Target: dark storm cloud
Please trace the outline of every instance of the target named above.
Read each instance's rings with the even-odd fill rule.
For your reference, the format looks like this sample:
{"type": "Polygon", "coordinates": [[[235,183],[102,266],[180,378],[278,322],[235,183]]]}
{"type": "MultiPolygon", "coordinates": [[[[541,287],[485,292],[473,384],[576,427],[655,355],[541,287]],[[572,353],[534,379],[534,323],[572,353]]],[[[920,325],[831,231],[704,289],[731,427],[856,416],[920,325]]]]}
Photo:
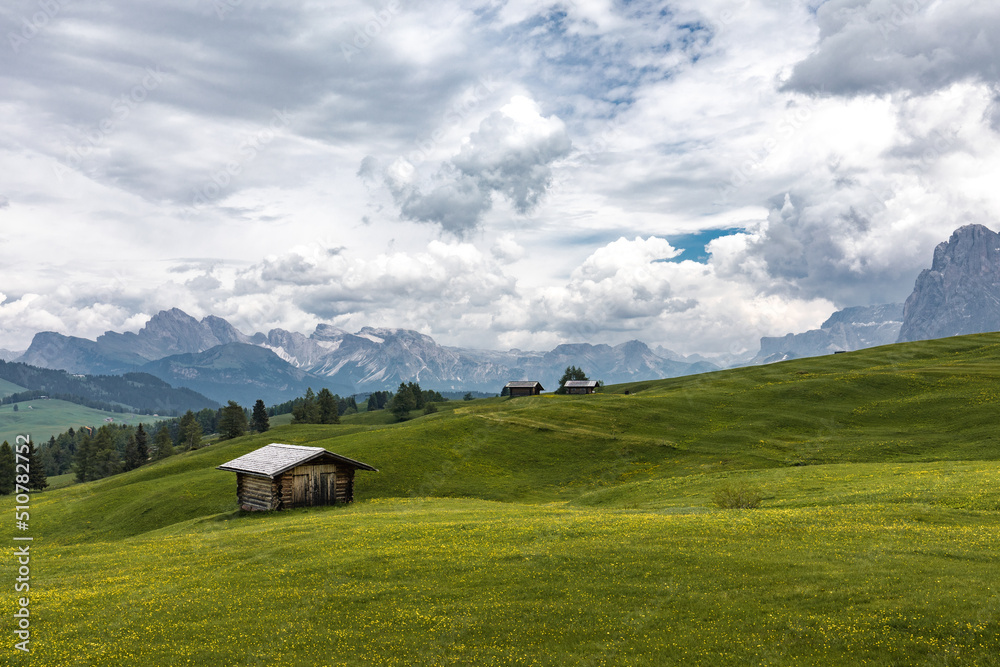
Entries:
{"type": "Polygon", "coordinates": [[[955,0],[936,4],[932,12],[930,0],[830,0],[819,7],[816,14],[821,33],[818,49],[797,65],[785,89],[809,93],[844,95],[883,94],[903,90],[921,95],[964,80],[991,82],[997,80],[1000,57],[1000,4],[970,0],[955,0]]]}

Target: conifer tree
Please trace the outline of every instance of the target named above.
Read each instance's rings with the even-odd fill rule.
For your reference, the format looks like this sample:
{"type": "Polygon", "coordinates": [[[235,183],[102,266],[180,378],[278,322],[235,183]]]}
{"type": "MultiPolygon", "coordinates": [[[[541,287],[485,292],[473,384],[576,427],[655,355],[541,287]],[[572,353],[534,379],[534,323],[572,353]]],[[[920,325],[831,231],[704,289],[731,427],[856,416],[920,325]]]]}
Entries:
{"type": "Polygon", "coordinates": [[[316,400],[317,410],[317,422],[323,424],[340,424],[338,400],[327,388],[322,388],[316,400]]]}
{"type": "Polygon", "coordinates": [[[189,410],[181,418],[179,424],[179,443],[183,450],[199,449],[201,443],[202,429],[193,411],[189,410]]]}
{"type": "Polygon", "coordinates": [[[390,402],[388,408],[399,421],[407,420],[411,411],[416,408],[416,400],[409,386],[405,383],[401,383],[397,391],[390,402]]]}
{"type": "Polygon", "coordinates": [[[93,445],[91,454],[93,475],[90,479],[99,479],[119,473],[122,469],[122,462],[114,442],[114,435],[110,426],[101,426],[93,440],[93,445]]]}
{"type": "Polygon", "coordinates": [[[93,446],[93,438],[89,435],[82,435],[81,429],[81,436],[74,459],[74,464],[76,481],[81,483],[94,479],[93,446]]]}
{"type": "Polygon", "coordinates": [[[293,416],[292,423],[318,423],[319,419],[319,409],[316,400],[316,395],[309,386],[303,399],[297,403],[292,412],[293,416]]]}
{"type": "Polygon", "coordinates": [[[44,490],[48,485],[46,473],[44,465],[35,447],[34,442],[29,440],[29,450],[28,454],[29,460],[29,482],[28,487],[33,490],[44,490]]]}
{"type": "Polygon", "coordinates": [[[145,461],[140,458],[137,442],[135,435],[129,436],[129,438],[125,448],[124,457],[124,470],[127,471],[135,469],[142,465],[145,461]]]}
{"type": "Polygon", "coordinates": [[[156,460],[161,460],[174,454],[172,439],[168,428],[164,426],[159,429],[156,434],[154,439],[155,451],[155,456],[156,460]]]}
{"type": "Polygon", "coordinates": [[[0,447],[0,495],[6,495],[12,493],[15,488],[15,462],[14,453],[8,441],[5,440],[0,447]]]}
{"type": "Polygon", "coordinates": [[[251,421],[253,430],[259,433],[267,432],[270,429],[268,413],[262,398],[257,400],[253,408],[251,421]]]}
{"type": "Polygon", "coordinates": [[[247,420],[245,411],[239,404],[234,401],[230,400],[226,406],[222,408],[219,424],[219,428],[221,432],[221,439],[230,439],[244,435],[247,429],[247,420]]]}
{"type": "Polygon", "coordinates": [[[142,423],[140,423],[137,428],[135,433],[135,437],[137,449],[137,455],[140,461],[140,465],[145,464],[149,459],[148,436],[144,428],[142,423]]]}

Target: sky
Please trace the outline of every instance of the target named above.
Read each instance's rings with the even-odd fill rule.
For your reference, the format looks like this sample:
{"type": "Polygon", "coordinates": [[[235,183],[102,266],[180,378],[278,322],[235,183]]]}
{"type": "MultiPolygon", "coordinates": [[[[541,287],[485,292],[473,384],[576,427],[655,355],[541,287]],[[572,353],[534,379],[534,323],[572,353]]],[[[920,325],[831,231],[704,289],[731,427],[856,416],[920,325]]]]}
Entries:
{"type": "Polygon", "coordinates": [[[24,350],[38,330],[92,338],[107,330],[136,331],[159,310],[177,307],[194,316],[219,315],[246,333],[279,328],[308,333],[320,322],[355,331],[365,326],[415,329],[448,346],[545,350],[563,342],[620,343],[634,338],[684,354],[737,355],[758,350],[759,338],[814,329],[841,307],[904,301],[937,245],[963,224],[977,223],[998,229],[1000,163],[1000,4],[987,0],[635,0],[296,1],[216,0],[9,0],[0,11],[0,348],[24,350]]]}

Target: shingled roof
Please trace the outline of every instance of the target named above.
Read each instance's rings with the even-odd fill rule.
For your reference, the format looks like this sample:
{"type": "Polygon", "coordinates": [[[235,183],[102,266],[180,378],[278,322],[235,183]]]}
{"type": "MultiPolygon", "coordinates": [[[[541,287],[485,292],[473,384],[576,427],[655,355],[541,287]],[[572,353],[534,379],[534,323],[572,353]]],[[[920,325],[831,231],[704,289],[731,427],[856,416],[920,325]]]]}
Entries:
{"type": "Polygon", "coordinates": [[[535,381],[511,381],[504,386],[507,388],[533,388],[537,385],[540,389],[545,390],[541,386],[539,382],[535,381]]]}
{"type": "Polygon", "coordinates": [[[594,381],[588,380],[587,381],[569,380],[563,385],[567,388],[596,388],[598,385],[598,381],[594,381]]]}
{"type": "Polygon", "coordinates": [[[322,459],[345,464],[359,469],[378,472],[375,468],[358,461],[332,453],[322,448],[273,443],[218,466],[217,469],[265,477],[274,478],[295,467],[322,459]]]}

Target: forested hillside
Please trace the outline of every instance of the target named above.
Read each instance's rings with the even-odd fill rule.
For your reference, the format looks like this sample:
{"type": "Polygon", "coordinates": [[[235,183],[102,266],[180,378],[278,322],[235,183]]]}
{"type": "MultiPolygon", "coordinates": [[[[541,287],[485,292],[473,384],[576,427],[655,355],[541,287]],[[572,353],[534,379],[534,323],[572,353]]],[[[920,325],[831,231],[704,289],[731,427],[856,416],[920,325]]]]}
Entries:
{"type": "Polygon", "coordinates": [[[188,410],[199,410],[206,407],[217,408],[219,404],[190,389],[176,388],[154,376],[144,373],[128,373],[121,376],[101,375],[96,376],[74,375],[64,371],[40,368],[21,363],[0,361],[0,378],[24,388],[28,391],[15,393],[2,399],[2,403],[12,403],[39,398],[43,395],[98,409],[117,412],[138,412],[150,414],[178,414],[188,410]]]}

